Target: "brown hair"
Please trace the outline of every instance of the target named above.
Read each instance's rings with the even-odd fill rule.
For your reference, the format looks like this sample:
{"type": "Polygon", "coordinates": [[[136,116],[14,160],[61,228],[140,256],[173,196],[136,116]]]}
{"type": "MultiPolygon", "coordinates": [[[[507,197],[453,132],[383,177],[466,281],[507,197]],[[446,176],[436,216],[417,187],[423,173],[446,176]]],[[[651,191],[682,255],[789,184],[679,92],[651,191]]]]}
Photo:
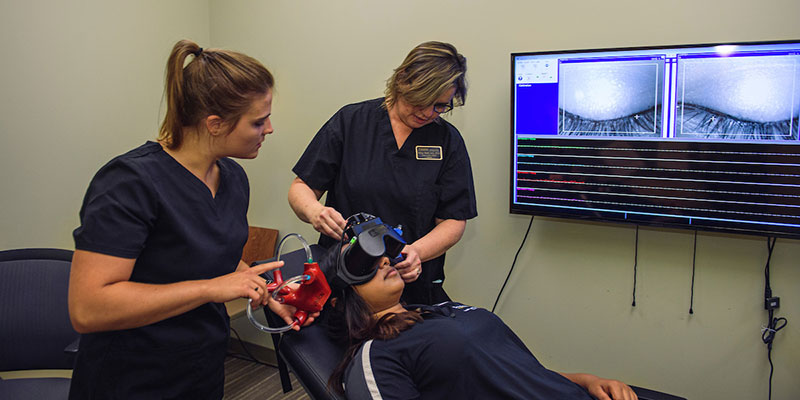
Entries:
{"type": "Polygon", "coordinates": [[[183,127],[196,125],[204,118],[210,115],[218,115],[231,131],[241,118],[249,109],[256,96],[265,94],[274,87],[274,79],[271,73],[258,61],[246,55],[236,52],[217,49],[203,49],[190,40],[181,40],[175,44],[167,61],[165,91],[167,110],[160,130],[158,139],[171,149],[180,147],[184,139],[183,127]],[[189,55],[194,55],[193,59],[186,64],[186,60],[189,55]]]}
{"type": "Polygon", "coordinates": [[[458,52],[452,44],[434,41],[420,44],[410,51],[403,62],[394,72],[387,82],[385,93],[384,108],[391,108],[400,96],[412,106],[426,107],[435,103],[436,99],[455,86],[454,106],[462,106],[465,102],[467,90],[466,77],[466,58],[458,52]]]}
{"type": "Polygon", "coordinates": [[[336,299],[328,302],[324,311],[323,324],[327,326],[328,334],[334,341],[347,346],[344,357],[334,370],[328,381],[328,387],[340,395],[344,395],[343,379],[347,367],[365,341],[373,339],[388,340],[396,337],[402,332],[423,319],[420,312],[415,310],[410,310],[400,313],[389,313],[384,315],[379,319],[375,319],[372,311],[366,302],[349,286],[344,289],[337,295],[336,299]]]}

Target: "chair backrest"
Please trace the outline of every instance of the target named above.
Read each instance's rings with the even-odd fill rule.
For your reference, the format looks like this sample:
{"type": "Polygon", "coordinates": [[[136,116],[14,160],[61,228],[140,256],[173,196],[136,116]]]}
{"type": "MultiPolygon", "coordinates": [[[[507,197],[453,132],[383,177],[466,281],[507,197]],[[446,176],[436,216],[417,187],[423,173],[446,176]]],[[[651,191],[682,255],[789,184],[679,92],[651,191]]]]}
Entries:
{"type": "MultiPolygon", "coordinates": [[[[281,359],[285,361],[307,393],[313,400],[340,400],[344,398],[327,389],[327,381],[334,369],[342,359],[344,355],[344,349],[329,338],[323,326],[315,324],[302,328],[299,332],[291,331],[282,334],[280,341],[276,345],[281,359]]],[[[301,249],[284,254],[280,258],[286,263],[281,270],[284,279],[302,274],[306,257],[305,251],[301,249]]],[[[326,251],[323,247],[315,244],[310,246],[314,261],[322,258],[326,251]]],[[[264,311],[270,324],[275,323],[275,327],[284,325],[283,321],[271,316],[269,311],[266,307],[264,311]]],[[[271,272],[266,272],[267,278],[272,278],[271,272]]],[[[258,263],[273,261],[273,258],[258,263]]]]}
{"type": "Polygon", "coordinates": [[[248,266],[258,260],[262,260],[273,257],[275,252],[275,248],[278,238],[278,230],[260,227],[250,226],[249,231],[248,239],[243,249],[242,259],[248,266]]]}
{"type": "MultiPolygon", "coordinates": [[[[277,240],[278,231],[274,229],[251,226],[249,228],[248,239],[243,249],[243,253],[241,258],[248,266],[258,260],[262,260],[273,257],[277,240]]],[[[225,303],[228,315],[232,319],[238,318],[244,314],[248,303],[246,298],[238,298],[225,303]]]]}
{"type": "Polygon", "coordinates": [[[0,371],[36,369],[73,369],[74,354],[65,352],[66,348],[78,341],[79,335],[72,327],[69,317],[67,299],[72,251],[59,249],[19,249],[0,251],[0,371]]]}

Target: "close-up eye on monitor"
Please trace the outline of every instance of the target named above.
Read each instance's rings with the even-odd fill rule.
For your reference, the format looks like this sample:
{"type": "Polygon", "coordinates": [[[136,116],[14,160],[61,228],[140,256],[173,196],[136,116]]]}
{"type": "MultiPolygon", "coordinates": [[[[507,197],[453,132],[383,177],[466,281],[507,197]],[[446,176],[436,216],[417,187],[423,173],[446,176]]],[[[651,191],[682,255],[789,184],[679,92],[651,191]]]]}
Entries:
{"type": "Polygon", "coordinates": [[[647,225],[800,238],[800,123],[800,41],[781,41],[515,53],[511,54],[511,160],[510,209],[511,213],[615,221],[647,225]]]}

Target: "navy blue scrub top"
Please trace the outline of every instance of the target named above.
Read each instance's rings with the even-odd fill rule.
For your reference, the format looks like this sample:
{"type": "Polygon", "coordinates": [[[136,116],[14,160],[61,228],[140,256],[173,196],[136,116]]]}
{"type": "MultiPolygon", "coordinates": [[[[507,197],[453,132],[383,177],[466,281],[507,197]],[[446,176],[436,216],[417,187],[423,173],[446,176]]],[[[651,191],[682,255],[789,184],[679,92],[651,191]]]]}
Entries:
{"type": "MultiPolygon", "coordinates": [[[[430,232],[435,226],[435,218],[463,220],[474,218],[477,214],[472,171],[465,143],[457,129],[445,120],[440,119],[421,128],[414,129],[401,148],[397,148],[388,113],[382,106],[383,97],[343,107],[319,130],[293,169],[294,173],[313,189],[327,191],[326,205],[339,211],[345,218],[359,212],[365,212],[379,217],[391,226],[402,225],[404,239],[410,244],[430,232]]],[[[431,293],[435,286],[441,292],[441,283],[444,279],[444,255],[423,263],[422,274],[416,282],[407,285],[402,300],[411,303],[431,304],[446,299],[431,293]]],[[[319,243],[326,248],[332,246],[336,240],[320,234],[319,243]]]]}
{"type": "MultiPolygon", "coordinates": [[[[219,159],[220,177],[218,192],[213,197],[206,185],[164,151],[157,142],[147,143],[112,160],[98,171],[88,188],[80,214],[81,225],[73,233],[77,249],[95,252],[123,258],[136,259],[130,281],[158,284],[213,278],[236,271],[248,233],[247,213],[249,200],[249,183],[242,167],[231,159],[219,159]]],[[[188,312],[144,327],[82,335],[72,383],[72,398],[113,398],[122,397],[165,398],[184,395],[200,388],[203,398],[219,398],[224,378],[223,365],[229,330],[229,319],[223,303],[208,303],[188,312]],[[99,382],[113,380],[105,389],[99,382]],[[121,384],[125,379],[132,381],[130,385],[121,384]],[[114,365],[121,361],[129,367],[114,365]]]]}
{"type": "Polygon", "coordinates": [[[487,310],[455,303],[447,303],[431,307],[423,307],[423,320],[390,340],[371,340],[364,343],[346,369],[345,376],[346,397],[353,400],[368,399],[502,399],[543,400],[560,399],[591,400],[592,398],[583,388],[556,372],[546,369],[502,320],[487,310]]]}

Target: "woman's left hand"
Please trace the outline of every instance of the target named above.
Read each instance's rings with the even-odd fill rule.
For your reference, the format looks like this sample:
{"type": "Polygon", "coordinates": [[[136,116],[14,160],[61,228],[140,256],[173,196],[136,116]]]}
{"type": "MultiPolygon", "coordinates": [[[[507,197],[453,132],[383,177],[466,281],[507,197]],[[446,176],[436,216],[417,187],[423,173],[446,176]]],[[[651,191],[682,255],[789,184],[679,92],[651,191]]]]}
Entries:
{"type": "Polygon", "coordinates": [[[639,398],[637,396],[629,386],[622,382],[616,380],[604,379],[593,375],[592,379],[588,379],[585,387],[593,397],[599,400],[635,400],[639,398]]]}
{"type": "Polygon", "coordinates": [[[638,397],[629,386],[622,382],[615,380],[605,379],[591,374],[581,373],[559,373],[571,381],[579,385],[585,389],[597,400],[638,400],[638,397]]]}
{"type": "MultiPolygon", "coordinates": [[[[290,326],[295,320],[294,315],[296,311],[296,307],[290,305],[282,304],[276,300],[269,296],[268,305],[271,311],[278,315],[280,317],[290,326]]],[[[304,327],[310,325],[320,313],[316,312],[308,315],[303,325],[304,327]]],[[[295,325],[291,328],[296,331],[300,330],[300,325],[295,325]]]]}
{"type": "Polygon", "coordinates": [[[405,259],[394,266],[397,269],[405,283],[408,283],[416,281],[422,273],[422,269],[421,265],[422,261],[418,251],[411,245],[406,245],[401,252],[405,259]]]}

